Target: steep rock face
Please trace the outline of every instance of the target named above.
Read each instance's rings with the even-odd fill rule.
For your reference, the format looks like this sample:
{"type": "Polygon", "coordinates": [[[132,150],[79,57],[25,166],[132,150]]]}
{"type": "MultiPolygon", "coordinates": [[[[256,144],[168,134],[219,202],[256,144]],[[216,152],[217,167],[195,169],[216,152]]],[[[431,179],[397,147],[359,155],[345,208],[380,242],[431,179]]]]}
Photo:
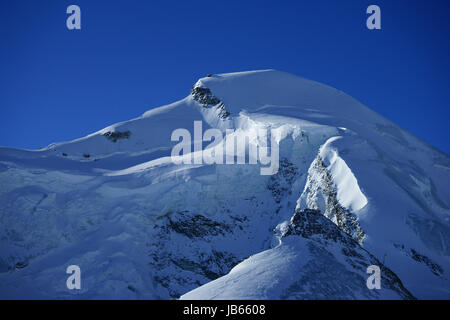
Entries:
{"type": "Polygon", "coordinates": [[[194,214],[187,212],[174,212],[168,217],[155,225],[155,240],[149,244],[151,261],[149,263],[156,272],[154,280],[167,290],[170,297],[177,298],[183,293],[228,273],[243,257],[237,257],[233,251],[229,252],[225,247],[221,249],[213,244],[217,241],[222,241],[233,233],[234,229],[242,229],[242,220],[237,217],[228,221],[216,221],[199,214],[194,214]]]}
{"type": "Polygon", "coordinates": [[[350,235],[361,244],[363,241],[365,235],[354,214],[340,204],[337,198],[336,186],[333,182],[332,177],[319,154],[312,163],[308,171],[308,178],[303,192],[301,198],[306,204],[307,207],[314,209],[321,210],[327,218],[331,220],[340,228],[345,232],[350,235]]]}
{"type": "Polygon", "coordinates": [[[219,104],[221,101],[213,95],[210,89],[198,86],[194,86],[191,90],[191,92],[190,92],[194,99],[205,107],[212,106],[219,104]]]}
{"type": "Polygon", "coordinates": [[[214,107],[218,112],[218,116],[223,119],[225,119],[231,114],[227,111],[223,102],[213,95],[210,89],[196,85],[191,90],[191,94],[194,100],[201,104],[205,108],[209,108],[214,107]]]}
{"type": "Polygon", "coordinates": [[[409,257],[410,257],[417,262],[423,264],[429,268],[433,274],[439,277],[443,277],[444,270],[443,269],[440,265],[433,261],[428,257],[424,255],[419,253],[414,249],[405,247],[405,245],[395,244],[394,243],[394,247],[402,251],[409,257]]]}
{"type": "Polygon", "coordinates": [[[239,264],[226,275],[183,295],[181,299],[254,299],[258,297],[266,299],[416,299],[405,287],[397,275],[384,265],[375,257],[364,249],[351,237],[323,215],[320,211],[312,209],[302,209],[295,212],[288,224],[283,227],[279,245],[271,249],[250,257],[239,264]],[[366,271],[369,266],[376,266],[380,268],[381,284],[381,289],[369,289],[366,284],[368,276],[366,271]],[[270,265],[269,269],[261,267],[270,265]],[[257,287],[250,285],[257,283],[257,287]]]}
{"type": "MultiPolygon", "coordinates": [[[[295,211],[286,230],[282,236],[285,237],[296,235],[317,242],[323,249],[334,243],[341,245],[341,253],[343,254],[348,265],[355,269],[355,274],[365,272],[368,266],[375,265],[379,267],[381,271],[381,278],[382,286],[397,293],[403,299],[414,299],[414,297],[403,285],[397,275],[384,265],[375,257],[360,246],[361,245],[344,231],[329,220],[318,210],[310,209],[304,209],[295,211]]],[[[309,284],[306,280],[304,284],[309,284]]],[[[376,296],[376,292],[369,292],[375,294],[376,296]]],[[[371,296],[368,293],[367,297],[371,296]]]]}

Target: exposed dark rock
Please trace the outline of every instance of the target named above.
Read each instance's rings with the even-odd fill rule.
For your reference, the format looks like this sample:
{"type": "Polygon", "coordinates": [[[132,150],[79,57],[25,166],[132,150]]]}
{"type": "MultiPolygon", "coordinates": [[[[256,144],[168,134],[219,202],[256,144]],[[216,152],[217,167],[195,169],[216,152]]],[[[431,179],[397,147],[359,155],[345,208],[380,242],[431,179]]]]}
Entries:
{"type": "MultiPolygon", "coordinates": [[[[331,240],[337,242],[342,242],[348,244],[348,238],[343,236],[344,234],[341,229],[340,229],[322,214],[319,210],[311,209],[305,209],[301,210],[296,210],[290,221],[289,227],[282,236],[285,237],[291,235],[298,235],[310,239],[315,239],[320,242],[327,240],[331,240]]],[[[354,246],[353,242],[349,242],[353,246],[354,246]]]]}
{"type": "Polygon", "coordinates": [[[210,255],[202,254],[199,256],[197,261],[194,261],[185,257],[177,259],[173,258],[171,260],[175,265],[184,270],[188,270],[203,275],[210,280],[216,279],[225,274],[229,272],[233,266],[237,263],[236,257],[226,252],[220,252],[213,250],[210,255]]]}
{"type": "Polygon", "coordinates": [[[217,105],[217,104],[221,102],[219,99],[214,96],[209,88],[200,87],[198,86],[194,86],[191,90],[191,94],[196,101],[205,106],[217,105]]]}
{"type": "Polygon", "coordinates": [[[103,134],[107,139],[115,143],[116,142],[121,139],[128,139],[132,133],[128,130],[123,132],[117,131],[109,131],[103,134]]]}
{"type": "Polygon", "coordinates": [[[346,256],[347,262],[355,269],[363,271],[370,265],[376,265],[380,267],[383,286],[397,292],[403,299],[416,299],[403,285],[397,275],[388,268],[374,256],[366,250],[354,239],[351,236],[344,232],[335,224],[323,215],[319,210],[309,209],[296,210],[290,221],[288,228],[281,237],[296,236],[300,236],[320,245],[318,247],[326,247],[335,243],[342,246],[341,252],[346,256]]]}
{"type": "Polygon", "coordinates": [[[221,102],[215,107],[220,110],[219,113],[219,117],[223,119],[227,118],[230,114],[226,109],[224,104],[222,103],[224,102],[221,102]]]}
{"type": "Polygon", "coordinates": [[[185,236],[189,238],[201,238],[207,236],[216,236],[220,234],[225,235],[225,233],[232,232],[229,226],[215,221],[198,214],[191,216],[187,216],[182,213],[180,213],[175,216],[170,218],[168,227],[174,231],[185,236]]]}
{"type": "Polygon", "coordinates": [[[137,291],[135,287],[131,285],[128,285],[127,288],[128,289],[131,291],[136,293],[137,291]]]}
{"type": "Polygon", "coordinates": [[[276,175],[271,176],[268,182],[267,188],[271,191],[273,197],[276,203],[280,203],[282,199],[290,189],[296,177],[298,172],[298,168],[286,158],[282,158],[279,163],[279,170],[276,175]]]}
{"type": "Polygon", "coordinates": [[[15,265],[15,269],[22,269],[28,266],[28,262],[24,261],[20,262],[17,262],[15,265]]]}
{"type": "Polygon", "coordinates": [[[194,99],[198,102],[205,108],[209,108],[214,106],[215,108],[219,110],[219,117],[223,119],[227,118],[230,114],[226,109],[224,104],[221,100],[214,96],[209,88],[194,86],[190,92],[194,99]]]}
{"type": "Polygon", "coordinates": [[[403,245],[398,244],[394,244],[394,247],[403,251],[406,255],[410,257],[417,262],[425,264],[430,270],[431,272],[437,276],[442,277],[444,272],[443,268],[438,264],[434,262],[428,257],[424,255],[419,253],[414,249],[410,248],[410,249],[407,248],[403,245]]]}
{"type": "MultiPolygon", "coordinates": [[[[311,181],[310,175],[308,178],[308,183],[304,193],[309,196],[316,193],[321,192],[325,199],[326,208],[324,214],[329,219],[336,223],[337,226],[350,235],[361,244],[365,236],[365,234],[358,222],[356,216],[346,208],[340,204],[337,198],[337,192],[331,176],[326,166],[323,162],[320,156],[317,156],[310,169],[317,173],[316,177],[320,177],[318,181],[311,181]]],[[[312,209],[319,209],[318,207],[314,208],[312,209]]]]}
{"type": "Polygon", "coordinates": [[[217,250],[211,243],[212,238],[227,236],[233,233],[233,228],[239,228],[246,221],[246,217],[242,218],[235,216],[230,216],[231,220],[227,223],[222,221],[217,221],[199,214],[193,214],[188,211],[171,213],[159,223],[155,227],[156,234],[154,242],[150,244],[150,254],[151,260],[150,264],[155,271],[154,280],[167,289],[171,297],[178,297],[182,294],[199,286],[226,274],[245,257],[237,257],[229,252],[217,250]],[[180,237],[186,237],[184,241],[180,241],[180,237]],[[172,243],[178,243],[175,247],[172,243]]]}

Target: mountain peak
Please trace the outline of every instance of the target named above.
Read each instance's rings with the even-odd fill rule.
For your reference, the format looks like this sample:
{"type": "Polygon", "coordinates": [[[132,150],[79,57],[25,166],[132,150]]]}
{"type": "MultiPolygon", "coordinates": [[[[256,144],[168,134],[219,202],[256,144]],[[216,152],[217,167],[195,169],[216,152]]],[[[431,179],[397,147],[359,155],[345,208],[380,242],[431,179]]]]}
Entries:
{"type": "Polygon", "coordinates": [[[0,298],[73,298],[75,294],[66,288],[65,266],[74,264],[82,267],[85,283],[77,298],[176,298],[199,287],[186,297],[222,297],[217,292],[237,275],[243,286],[229,287],[226,298],[368,298],[449,298],[450,242],[450,162],[448,158],[344,93],[329,86],[276,70],[259,70],[206,76],[200,79],[184,99],[146,112],[140,117],[112,125],[82,138],[52,145],[38,152],[0,147],[0,298]],[[224,151],[228,141],[249,141],[239,150],[257,150],[259,154],[274,155],[277,163],[268,175],[261,175],[262,162],[251,163],[249,154],[237,161],[205,162],[202,158],[212,149],[205,133],[209,129],[217,136],[217,152],[224,151]],[[181,131],[187,136],[184,150],[188,157],[203,160],[195,163],[176,163],[171,156],[176,144],[173,134],[181,131]],[[369,291],[364,282],[368,264],[379,264],[385,286],[379,291],[369,291]],[[264,139],[257,134],[261,130],[267,133],[264,139]]]}

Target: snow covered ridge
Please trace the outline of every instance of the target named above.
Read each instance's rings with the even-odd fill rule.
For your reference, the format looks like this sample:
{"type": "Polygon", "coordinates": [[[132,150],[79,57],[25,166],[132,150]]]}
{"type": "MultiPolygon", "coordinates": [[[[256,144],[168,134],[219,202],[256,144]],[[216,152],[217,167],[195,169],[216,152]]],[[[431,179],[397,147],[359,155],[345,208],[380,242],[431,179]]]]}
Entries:
{"type": "Polygon", "coordinates": [[[305,209],[296,211],[282,237],[284,241],[278,246],[253,256],[232,269],[230,273],[182,296],[181,299],[203,299],[207,298],[222,299],[271,299],[275,297],[283,299],[329,299],[331,296],[336,299],[414,299],[413,295],[406,289],[396,275],[368,252],[363,249],[350,237],[324,216],[317,210],[305,209]],[[378,265],[381,269],[383,290],[368,290],[365,286],[365,268],[371,265],[378,265]],[[338,274],[341,279],[346,281],[337,282],[333,280],[338,274]]]}
{"type": "MultiPolygon", "coordinates": [[[[123,299],[168,299],[172,297],[198,299],[409,299],[450,299],[450,158],[369,109],[339,90],[280,71],[262,70],[257,71],[212,75],[199,80],[185,99],[147,111],[141,117],[115,124],[78,140],[53,144],[39,151],[0,148],[0,298],[123,299]],[[205,150],[215,160],[217,145],[226,150],[226,141],[249,141],[228,159],[234,165],[221,165],[219,161],[204,161],[205,150]],[[172,152],[181,139],[170,139],[179,128],[193,129],[190,139],[183,139],[185,150],[180,156],[192,161],[173,163],[172,152]],[[66,268],[75,264],[81,268],[81,289],[70,290],[66,285],[66,268]],[[367,267],[377,265],[381,272],[381,289],[367,288],[367,267]],[[257,147],[268,157],[267,162],[257,161],[252,149],[257,147]],[[195,134],[195,123],[201,126],[200,134],[195,134]],[[261,175],[262,169],[269,169],[268,175],[261,175]]],[[[223,164],[228,160],[224,151],[223,164]]]]}

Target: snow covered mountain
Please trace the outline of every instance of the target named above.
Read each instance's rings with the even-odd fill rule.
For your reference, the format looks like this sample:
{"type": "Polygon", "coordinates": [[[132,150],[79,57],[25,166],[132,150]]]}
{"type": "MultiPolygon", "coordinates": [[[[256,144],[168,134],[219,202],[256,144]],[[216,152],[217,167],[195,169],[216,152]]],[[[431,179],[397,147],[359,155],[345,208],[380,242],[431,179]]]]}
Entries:
{"type": "MultiPolygon", "coordinates": [[[[37,151],[0,147],[0,298],[125,299],[167,299],[173,297],[185,299],[450,299],[450,158],[369,109],[339,90],[274,69],[207,76],[199,80],[185,99],[148,111],[138,118],[113,125],[80,139],[52,145],[37,151]],[[216,128],[227,137],[249,136],[249,146],[262,146],[263,142],[254,133],[260,129],[271,129],[273,138],[279,149],[279,167],[270,175],[260,175],[261,164],[175,164],[170,154],[176,142],[170,140],[175,129],[183,128],[194,133],[194,121],[202,121],[203,129],[216,128]],[[69,290],[66,286],[66,267],[77,264],[81,270],[81,290],[69,290]],[[368,290],[366,268],[375,264],[381,268],[381,289],[368,290]]],[[[193,147],[194,158],[203,153],[193,147]]]]}

